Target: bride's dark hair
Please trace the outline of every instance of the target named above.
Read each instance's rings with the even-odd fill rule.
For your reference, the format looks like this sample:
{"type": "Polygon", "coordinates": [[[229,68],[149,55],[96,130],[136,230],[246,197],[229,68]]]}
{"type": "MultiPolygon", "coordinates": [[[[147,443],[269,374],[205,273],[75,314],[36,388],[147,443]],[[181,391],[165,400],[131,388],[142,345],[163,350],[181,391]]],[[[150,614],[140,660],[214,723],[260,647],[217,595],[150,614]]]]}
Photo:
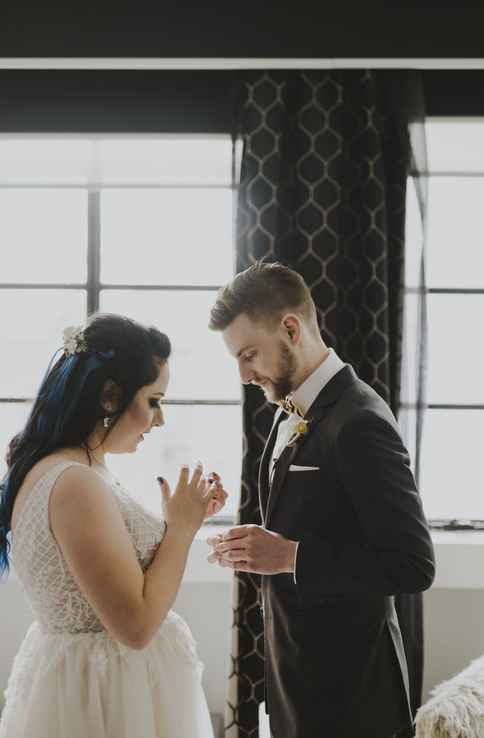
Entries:
{"type": "Polygon", "coordinates": [[[108,379],[113,381],[121,394],[117,398],[118,406],[106,435],[110,432],[117,419],[129,405],[140,388],[154,382],[158,376],[160,363],[166,362],[172,352],[168,336],[153,327],[143,325],[127,317],[108,313],[96,313],[89,318],[83,332],[88,351],[68,355],[65,351],[56,359],[57,351],[52,359],[35,398],[31,412],[22,431],[16,434],[9,444],[6,455],[8,470],[0,485],[0,577],[9,570],[11,517],[16,496],[26,475],[39,460],[63,447],[80,446],[85,448],[90,459],[87,440],[99,420],[107,415],[101,403],[105,383],[108,379]]]}

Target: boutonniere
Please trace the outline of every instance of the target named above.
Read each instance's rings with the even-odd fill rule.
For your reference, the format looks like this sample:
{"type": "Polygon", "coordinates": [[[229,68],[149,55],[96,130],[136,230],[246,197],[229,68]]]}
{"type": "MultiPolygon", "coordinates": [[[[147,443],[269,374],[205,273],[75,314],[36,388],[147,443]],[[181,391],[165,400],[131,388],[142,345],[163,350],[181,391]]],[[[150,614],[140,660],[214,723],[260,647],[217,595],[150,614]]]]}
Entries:
{"type": "Polygon", "coordinates": [[[293,429],[293,434],[288,441],[287,446],[294,446],[299,439],[307,434],[310,421],[308,419],[300,418],[293,429]]]}

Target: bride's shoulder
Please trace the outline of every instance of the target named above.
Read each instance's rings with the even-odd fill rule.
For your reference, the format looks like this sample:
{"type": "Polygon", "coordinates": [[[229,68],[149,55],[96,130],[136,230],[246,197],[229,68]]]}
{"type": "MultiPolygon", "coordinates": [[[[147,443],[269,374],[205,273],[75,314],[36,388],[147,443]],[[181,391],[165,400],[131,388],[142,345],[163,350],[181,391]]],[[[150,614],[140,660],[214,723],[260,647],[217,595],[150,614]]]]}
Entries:
{"type": "MultiPolygon", "coordinates": [[[[75,463],[69,468],[73,470],[69,474],[70,480],[84,471],[79,460],[61,450],[46,456],[35,463],[29,470],[23,479],[16,496],[12,514],[12,529],[14,529],[16,524],[17,518],[20,514],[27,500],[41,482],[43,478],[47,477],[51,471],[65,461],[71,461],[75,463]]],[[[86,464],[86,471],[90,471],[86,464]]]]}
{"type": "Polygon", "coordinates": [[[75,465],[83,462],[73,454],[68,452],[67,450],[61,449],[45,456],[33,465],[25,477],[24,481],[33,484],[41,477],[49,473],[51,470],[65,461],[72,461],[75,465]]]}

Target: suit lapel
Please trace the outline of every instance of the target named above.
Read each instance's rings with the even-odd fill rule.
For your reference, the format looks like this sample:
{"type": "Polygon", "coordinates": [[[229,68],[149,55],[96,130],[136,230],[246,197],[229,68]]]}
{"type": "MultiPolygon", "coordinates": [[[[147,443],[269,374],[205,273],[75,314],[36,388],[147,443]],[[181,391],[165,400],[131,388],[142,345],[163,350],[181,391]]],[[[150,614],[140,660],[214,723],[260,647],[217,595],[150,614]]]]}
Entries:
{"type": "Polygon", "coordinates": [[[262,455],[259,470],[258,486],[259,488],[259,501],[262,520],[264,522],[266,511],[267,503],[269,495],[269,469],[273,451],[277,436],[277,430],[281,421],[285,418],[285,412],[279,407],[275,414],[273,424],[262,455]]]}
{"type": "MultiPolygon", "coordinates": [[[[261,462],[261,474],[265,471],[264,479],[259,481],[265,484],[268,491],[268,496],[263,517],[265,527],[268,528],[270,517],[276,505],[282,487],[290,465],[296,453],[301,450],[319,422],[338,399],[345,389],[358,378],[351,365],[345,365],[323,388],[305,415],[308,422],[308,432],[296,441],[294,445],[288,446],[282,452],[275,466],[271,484],[269,486],[268,473],[268,464],[263,470],[261,462]]],[[[271,453],[275,442],[275,436],[271,433],[270,440],[272,438],[271,453]]]]}
{"type": "Polygon", "coordinates": [[[268,526],[269,519],[274,507],[284,480],[293,457],[297,450],[297,445],[292,446],[286,446],[281,453],[277,461],[275,461],[271,483],[269,487],[269,493],[265,517],[265,527],[268,526]]]}

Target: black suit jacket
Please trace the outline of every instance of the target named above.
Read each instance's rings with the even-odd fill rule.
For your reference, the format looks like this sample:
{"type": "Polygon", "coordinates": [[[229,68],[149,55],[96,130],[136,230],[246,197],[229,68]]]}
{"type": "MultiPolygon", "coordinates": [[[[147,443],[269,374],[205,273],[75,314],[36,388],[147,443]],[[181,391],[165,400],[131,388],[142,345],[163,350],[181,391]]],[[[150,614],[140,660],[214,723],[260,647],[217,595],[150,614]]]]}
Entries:
{"type": "Polygon", "coordinates": [[[261,511],[264,527],[299,542],[295,574],[262,576],[262,603],[264,615],[266,705],[274,738],[385,738],[412,724],[407,665],[392,595],[422,591],[430,587],[434,577],[434,557],[432,544],[408,457],[394,415],[381,397],[357,376],[350,365],[345,365],[325,386],[307,413],[308,432],[280,454],[269,486],[269,464],[283,411],[278,411],[261,460],[259,482],[261,511]],[[311,471],[289,471],[290,464],[319,467],[311,471]]]}

